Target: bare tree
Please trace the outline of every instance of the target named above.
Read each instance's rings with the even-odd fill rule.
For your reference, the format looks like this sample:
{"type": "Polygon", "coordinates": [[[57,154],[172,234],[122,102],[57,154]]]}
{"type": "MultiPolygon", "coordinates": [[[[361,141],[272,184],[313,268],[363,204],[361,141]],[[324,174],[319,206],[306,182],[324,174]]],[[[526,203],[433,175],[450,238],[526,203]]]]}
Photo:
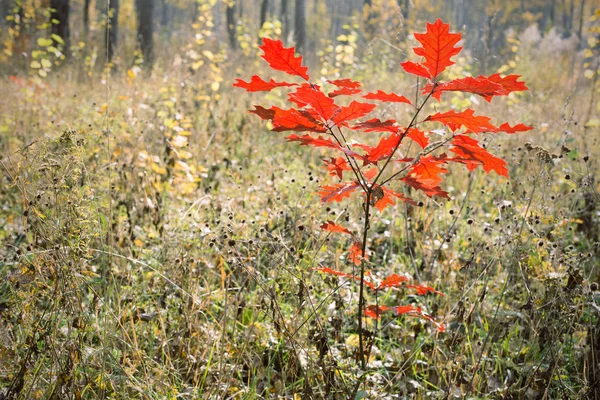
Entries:
{"type": "Polygon", "coordinates": [[[295,34],[296,49],[299,53],[303,50],[306,45],[306,0],[295,0],[295,34]]]}
{"type": "Polygon", "coordinates": [[[153,22],[154,0],[136,0],[136,5],[138,20],[138,33],[137,31],[138,42],[143,55],[145,66],[150,67],[153,63],[154,59],[153,32],[153,22]]]}

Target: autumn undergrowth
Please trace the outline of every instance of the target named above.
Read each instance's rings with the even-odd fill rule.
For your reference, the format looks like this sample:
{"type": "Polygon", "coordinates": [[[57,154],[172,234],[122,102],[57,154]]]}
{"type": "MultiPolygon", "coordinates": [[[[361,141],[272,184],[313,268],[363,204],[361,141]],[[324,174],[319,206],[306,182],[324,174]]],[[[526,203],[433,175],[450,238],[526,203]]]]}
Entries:
{"type": "MultiPolygon", "coordinates": [[[[361,211],[343,202],[337,208],[320,205],[319,186],[331,183],[322,165],[328,153],[291,146],[245,112],[261,99],[255,95],[242,96],[224,84],[216,91],[206,90],[206,76],[181,68],[167,74],[139,72],[134,78],[119,70],[110,77],[109,103],[98,80],[68,81],[68,65],[38,86],[2,77],[2,119],[0,123],[0,384],[3,394],[19,398],[230,398],[347,398],[359,381],[362,398],[593,398],[598,395],[600,331],[598,327],[598,141],[597,129],[583,120],[589,99],[589,88],[557,81],[554,89],[531,86],[529,93],[478,105],[480,113],[535,126],[534,131],[505,138],[486,136],[487,149],[508,161],[510,180],[454,166],[444,183],[449,199],[432,199],[413,192],[417,205],[401,204],[384,210],[373,222],[369,247],[385,270],[373,268],[374,275],[405,274],[446,294],[442,297],[390,292],[380,299],[381,304],[420,304],[447,326],[443,334],[422,320],[382,315],[365,371],[357,367],[356,283],[311,270],[324,259],[332,269],[344,270],[348,240],[319,229],[328,220],[359,231],[361,211]]],[[[455,105],[472,106],[475,100],[457,93],[426,110],[431,113],[455,105]]],[[[532,71],[541,75],[548,60],[521,60],[525,82],[532,71]]],[[[395,71],[388,76],[400,91],[413,89],[414,81],[395,71]]],[[[385,109],[380,119],[403,117],[402,111],[385,109]]],[[[282,105],[287,92],[280,88],[269,95],[282,105]]],[[[375,331],[374,320],[365,320],[366,329],[375,331]]]]}

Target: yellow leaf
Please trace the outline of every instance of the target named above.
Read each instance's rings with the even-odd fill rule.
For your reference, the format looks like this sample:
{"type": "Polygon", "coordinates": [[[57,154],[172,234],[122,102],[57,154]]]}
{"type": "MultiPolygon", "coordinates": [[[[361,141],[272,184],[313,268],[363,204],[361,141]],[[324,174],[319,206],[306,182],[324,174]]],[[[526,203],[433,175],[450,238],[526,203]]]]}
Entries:
{"type": "Polygon", "coordinates": [[[41,67],[41,66],[40,62],[36,61],[32,61],[30,64],[30,67],[36,69],[42,68],[41,67]]]}
{"type": "Polygon", "coordinates": [[[349,335],[345,342],[346,344],[347,345],[353,347],[358,347],[359,345],[359,336],[356,334],[353,334],[349,335]]]}
{"type": "Polygon", "coordinates": [[[588,79],[592,79],[594,75],[594,71],[589,69],[586,69],[584,73],[584,77],[588,79]]]}
{"type": "Polygon", "coordinates": [[[45,47],[50,46],[52,45],[52,41],[51,39],[43,38],[38,38],[37,40],[37,44],[41,47],[45,47]]]}
{"type": "Polygon", "coordinates": [[[48,59],[42,59],[41,62],[42,67],[47,68],[51,68],[52,64],[48,59]]]}
{"type": "Polygon", "coordinates": [[[220,87],[220,83],[218,82],[213,82],[211,85],[211,89],[214,91],[218,91],[220,87]]]}

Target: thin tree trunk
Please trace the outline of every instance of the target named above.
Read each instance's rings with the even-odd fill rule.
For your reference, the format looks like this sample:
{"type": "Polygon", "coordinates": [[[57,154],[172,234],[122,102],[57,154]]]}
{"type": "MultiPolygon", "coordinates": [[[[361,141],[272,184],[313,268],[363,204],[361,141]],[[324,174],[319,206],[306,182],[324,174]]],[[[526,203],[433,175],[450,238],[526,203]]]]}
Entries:
{"type": "Polygon", "coordinates": [[[112,61],[117,47],[118,41],[118,24],[119,4],[119,0],[110,0],[110,8],[108,11],[107,37],[108,39],[107,48],[108,62],[112,61]]]}
{"type": "Polygon", "coordinates": [[[284,43],[286,42],[289,34],[289,29],[288,8],[288,0],[281,0],[281,16],[280,16],[282,24],[283,38],[284,43]]]}
{"type": "Polygon", "coordinates": [[[580,42],[580,47],[582,44],[582,33],[584,21],[585,4],[585,0],[581,0],[579,17],[579,21],[577,33],[577,36],[580,42]]]}
{"type": "Polygon", "coordinates": [[[226,14],[227,29],[229,38],[230,46],[232,50],[236,50],[238,46],[237,43],[236,27],[235,18],[235,3],[231,2],[227,5],[226,14]]]}
{"type": "Polygon", "coordinates": [[[169,6],[167,2],[167,0],[162,0],[161,3],[161,7],[160,24],[163,29],[163,31],[166,31],[168,27],[169,23],[169,6]]]}
{"type": "Polygon", "coordinates": [[[153,34],[153,20],[154,0],[136,0],[136,5],[138,20],[138,30],[137,34],[138,38],[138,42],[143,55],[144,63],[145,67],[151,67],[154,61],[153,34]]]}
{"type": "Polygon", "coordinates": [[[91,0],[85,0],[84,5],[83,12],[83,16],[84,32],[86,36],[88,35],[89,31],[89,12],[91,0]]]}
{"type": "Polygon", "coordinates": [[[52,10],[50,15],[51,27],[51,33],[59,36],[65,44],[61,44],[64,54],[68,55],[70,35],[69,34],[69,0],[50,0],[50,6],[52,10]]]}
{"type": "Polygon", "coordinates": [[[295,0],[295,35],[296,49],[298,52],[302,52],[306,45],[306,0],[295,0]]]}
{"type": "Polygon", "coordinates": [[[266,21],[267,17],[268,6],[269,4],[268,0],[261,0],[260,9],[259,29],[260,30],[263,26],[266,21]]]}

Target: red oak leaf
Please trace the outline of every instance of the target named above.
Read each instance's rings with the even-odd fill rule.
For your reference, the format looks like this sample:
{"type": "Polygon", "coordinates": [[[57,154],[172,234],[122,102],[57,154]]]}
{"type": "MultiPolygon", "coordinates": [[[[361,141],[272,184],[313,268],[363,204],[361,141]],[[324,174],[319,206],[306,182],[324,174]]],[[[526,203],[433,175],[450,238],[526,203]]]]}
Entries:
{"type": "Polygon", "coordinates": [[[325,121],[330,120],[335,112],[339,109],[335,104],[333,99],[327,96],[315,87],[305,84],[296,89],[296,91],[288,95],[289,99],[302,107],[309,105],[314,109],[317,115],[325,121]]]}
{"type": "Polygon", "coordinates": [[[410,198],[405,196],[390,189],[386,187],[381,187],[383,192],[383,196],[377,200],[374,206],[381,212],[388,206],[392,206],[395,205],[394,197],[395,197],[406,203],[413,204],[411,205],[416,205],[416,202],[410,198]]]}
{"type": "Polygon", "coordinates": [[[425,157],[420,158],[419,161],[412,166],[408,175],[420,183],[423,187],[430,188],[434,188],[444,181],[440,174],[445,174],[450,171],[440,166],[446,163],[445,159],[441,160],[434,156],[430,155],[425,157]]]}
{"type": "Polygon", "coordinates": [[[358,89],[361,87],[361,83],[357,81],[354,81],[350,79],[338,79],[334,80],[327,80],[327,82],[341,88],[358,89]]]}
{"type": "Polygon", "coordinates": [[[441,19],[437,19],[433,24],[427,23],[427,29],[426,33],[415,33],[414,37],[421,43],[422,47],[413,48],[414,53],[425,58],[425,62],[420,64],[429,72],[429,78],[433,80],[449,66],[455,64],[450,58],[460,52],[462,48],[454,46],[461,40],[461,33],[450,33],[450,25],[443,23],[441,19]]]}
{"type": "Polygon", "coordinates": [[[396,121],[394,120],[390,120],[382,121],[376,118],[374,118],[352,126],[351,125],[350,129],[355,130],[364,130],[364,132],[388,132],[395,133],[399,131],[399,127],[395,125],[396,121]]]}
{"type": "Polygon", "coordinates": [[[439,186],[433,187],[429,187],[424,185],[413,177],[407,176],[401,179],[403,182],[417,190],[423,191],[429,198],[434,196],[438,197],[449,198],[448,193],[442,190],[439,186]]]}
{"type": "MultiPolygon", "coordinates": [[[[358,241],[355,241],[351,246],[348,251],[349,252],[348,256],[348,260],[357,266],[361,265],[363,257],[362,256],[362,243],[358,241]]],[[[374,285],[371,284],[370,288],[374,290],[374,285]]],[[[365,255],[364,259],[367,259],[366,254],[365,255]]]]}
{"type": "Polygon", "coordinates": [[[332,221],[328,221],[320,226],[320,228],[326,231],[340,233],[344,233],[348,234],[354,238],[354,234],[350,231],[348,229],[336,224],[332,221]]]}
{"type": "Polygon", "coordinates": [[[376,167],[373,167],[363,172],[363,176],[368,180],[370,181],[371,180],[376,176],[378,175],[379,171],[380,170],[376,167]]]}
{"type": "Polygon", "coordinates": [[[431,75],[429,71],[423,65],[409,61],[405,61],[400,64],[404,70],[408,73],[429,79],[431,78],[431,75]]]}
{"type": "Polygon", "coordinates": [[[359,82],[348,79],[339,79],[335,80],[327,80],[327,82],[334,85],[339,88],[329,93],[328,96],[332,98],[341,95],[352,95],[356,94],[361,93],[361,83],[359,82]]]}
{"type": "Polygon", "coordinates": [[[403,275],[392,274],[392,275],[385,277],[379,284],[376,289],[379,290],[386,288],[397,287],[403,285],[404,283],[409,281],[409,278],[403,275]]]}
{"type": "Polygon", "coordinates": [[[293,134],[286,137],[286,141],[298,141],[303,146],[324,147],[336,149],[340,149],[339,145],[330,139],[324,138],[320,136],[318,138],[314,138],[309,135],[304,135],[301,137],[297,135],[293,134]]]}
{"type": "Polygon", "coordinates": [[[498,84],[502,86],[507,94],[517,91],[527,91],[528,89],[524,82],[516,81],[521,77],[518,75],[508,75],[502,78],[499,73],[495,73],[497,74],[490,75],[487,79],[498,84]]]}
{"type": "Polygon", "coordinates": [[[434,87],[433,83],[428,83],[423,89],[422,93],[427,94],[431,92],[433,97],[439,101],[443,92],[450,91],[458,91],[476,94],[482,96],[486,101],[490,102],[493,96],[497,96],[507,94],[503,87],[501,85],[482,76],[477,78],[467,77],[453,80],[449,82],[439,84],[434,87]]]}
{"type": "Polygon", "coordinates": [[[366,316],[375,319],[379,319],[382,314],[392,309],[392,307],[385,306],[381,305],[368,305],[364,310],[365,317],[366,316]]]}
{"type": "Polygon", "coordinates": [[[438,113],[428,116],[424,121],[432,121],[439,122],[443,124],[453,131],[455,131],[463,126],[467,129],[467,133],[498,132],[498,128],[494,126],[489,122],[491,118],[484,116],[474,116],[474,110],[470,109],[467,109],[458,113],[453,110],[448,111],[444,113],[438,113]]]}
{"type": "Polygon", "coordinates": [[[416,143],[422,148],[425,148],[429,143],[429,139],[426,137],[424,132],[423,132],[417,128],[410,128],[407,133],[406,136],[416,143]]]}
{"type": "Polygon", "coordinates": [[[361,93],[361,89],[354,89],[343,87],[341,88],[333,91],[328,94],[329,97],[332,98],[342,95],[352,95],[361,93]]]}
{"type": "Polygon", "coordinates": [[[415,289],[418,295],[427,295],[428,293],[432,293],[444,296],[443,292],[438,291],[432,287],[429,286],[419,285],[408,284],[403,286],[407,287],[405,288],[415,289]]]}
{"type": "Polygon", "coordinates": [[[253,75],[250,82],[246,82],[238,78],[233,85],[235,87],[239,87],[245,89],[249,92],[270,91],[275,88],[280,87],[285,87],[298,86],[294,83],[282,82],[276,82],[272,79],[268,82],[265,81],[257,75],[253,75]]]}
{"type": "Polygon", "coordinates": [[[488,173],[493,170],[498,174],[502,176],[508,177],[507,163],[502,159],[491,154],[484,148],[480,146],[477,140],[465,135],[458,135],[453,138],[452,144],[453,146],[450,150],[458,156],[458,158],[448,159],[448,160],[460,162],[465,164],[469,170],[473,170],[479,165],[483,166],[484,171],[488,173]]]}
{"type": "Polygon", "coordinates": [[[375,164],[380,161],[390,156],[395,148],[398,144],[401,139],[401,135],[395,133],[383,138],[379,142],[375,147],[362,144],[358,143],[353,146],[359,147],[366,151],[366,154],[362,157],[365,164],[375,164]]]}
{"type": "Polygon", "coordinates": [[[273,131],[279,132],[284,131],[301,131],[322,132],[326,132],[326,128],[320,123],[315,120],[309,113],[300,111],[293,109],[284,110],[277,107],[271,107],[275,110],[275,114],[272,120],[274,128],[273,131]]]}
{"type": "MultiPolygon", "coordinates": [[[[348,278],[350,278],[357,281],[360,281],[360,277],[355,275],[350,274],[339,271],[334,270],[328,267],[320,267],[318,268],[311,268],[314,270],[331,275],[343,277],[348,278]]],[[[363,280],[364,284],[368,287],[374,290],[374,286],[372,282],[365,280],[363,280]]]]}
{"type": "Polygon", "coordinates": [[[333,185],[328,185],[320,186],[322,190],[317,193],[321,196],[321,202],[341,202],[345,198],[350,196],[350,195],[359,185],[358,183],[353,181],[354,182],[346,182],[333,185]]]}
{"type": "Polygon", "coordinates": [[[333,176],[338,176],[341,181],[342,177],[343,171],[347,171],[352,169],[344,157],[340,157],[334,158],[333,157],[329,160],[323,160],[325,163],[330,175],[333,176]]]}
{"type": "Polygon", "coordinates": [[[249,110],[249,112],[258,115],[261,119],[266,120],[271,120],[275,117],[276,111],[275,109],[267,109],[259,105],[254,105],[255,109],[253,110],[249,110]]]}
{"type": "Polygon", "coordinates": [[[533,126],[529,126],[522,124],[518,124],[512,127],[507,123],[502,123],[498,128],[499,131],[504,132],[508,134],[513,134],[515,133],[528,131],[533,129],[533,126]]]}
{"type": "Polygon", "coordinates": [[[334,117],[333,120],[334,125],[348,126],[347,122],[355,119],[363,117],[371,112],[375,108],[375,104],[362,103],[353,101],[347,106],[342,106],[334,117]]]}
{"type": "Polygon", "coordinates": [[[284,48],[281,40],[274,40],[267,38],[263,38],[263,44],[259,47],[264,53],[262,56],[271,68],[293,75],[299,76],[308,81],[309,79],[308,68],[302,65],[302,56],[295,57],[295,48],[284,48]]]}
{"type": "Polygon", "coordinates": [[[375,93],[369,93],[361,97],[370,100],[376,100],[386,102],[403,103],[412,104],[410,100],[404,96],[393,93],[386,93],[380,90],[375,93]]]}
{"type": "Polygon", "coordinates": [[[445,325],[441,323],[436,322],[430,315],[422,311],[421,307],[414,307],[413,305],[409,305],[392,307],[380,305],[370,305],[365,308],[364,314],[369,317],[376,319],[379,319],[382,314],[386,312],[393,312],[397,316],[402,315],[406,315],[419,318],[425,319],[433,323],[440,332],[445,332],[445,325]]]}
{"type": "Polygon", "coordinates": [[[515,75],[511,75],[501,78],[499,74],[495,74],[488,77],[483,76],[473,77],[467,77],[439,84],[434,88],[432,83],[427,84],[423,89],[422,93],[427,94],[433,90],[432,96],[440,101],[441,94],[446,91],[461,91],[476,94],[482,96],[486,101],[490,102],[493,96],[505,96],[516,91],[524,91],[528,89],[523,82],[516,81],[521,76],[515,75]]]}

